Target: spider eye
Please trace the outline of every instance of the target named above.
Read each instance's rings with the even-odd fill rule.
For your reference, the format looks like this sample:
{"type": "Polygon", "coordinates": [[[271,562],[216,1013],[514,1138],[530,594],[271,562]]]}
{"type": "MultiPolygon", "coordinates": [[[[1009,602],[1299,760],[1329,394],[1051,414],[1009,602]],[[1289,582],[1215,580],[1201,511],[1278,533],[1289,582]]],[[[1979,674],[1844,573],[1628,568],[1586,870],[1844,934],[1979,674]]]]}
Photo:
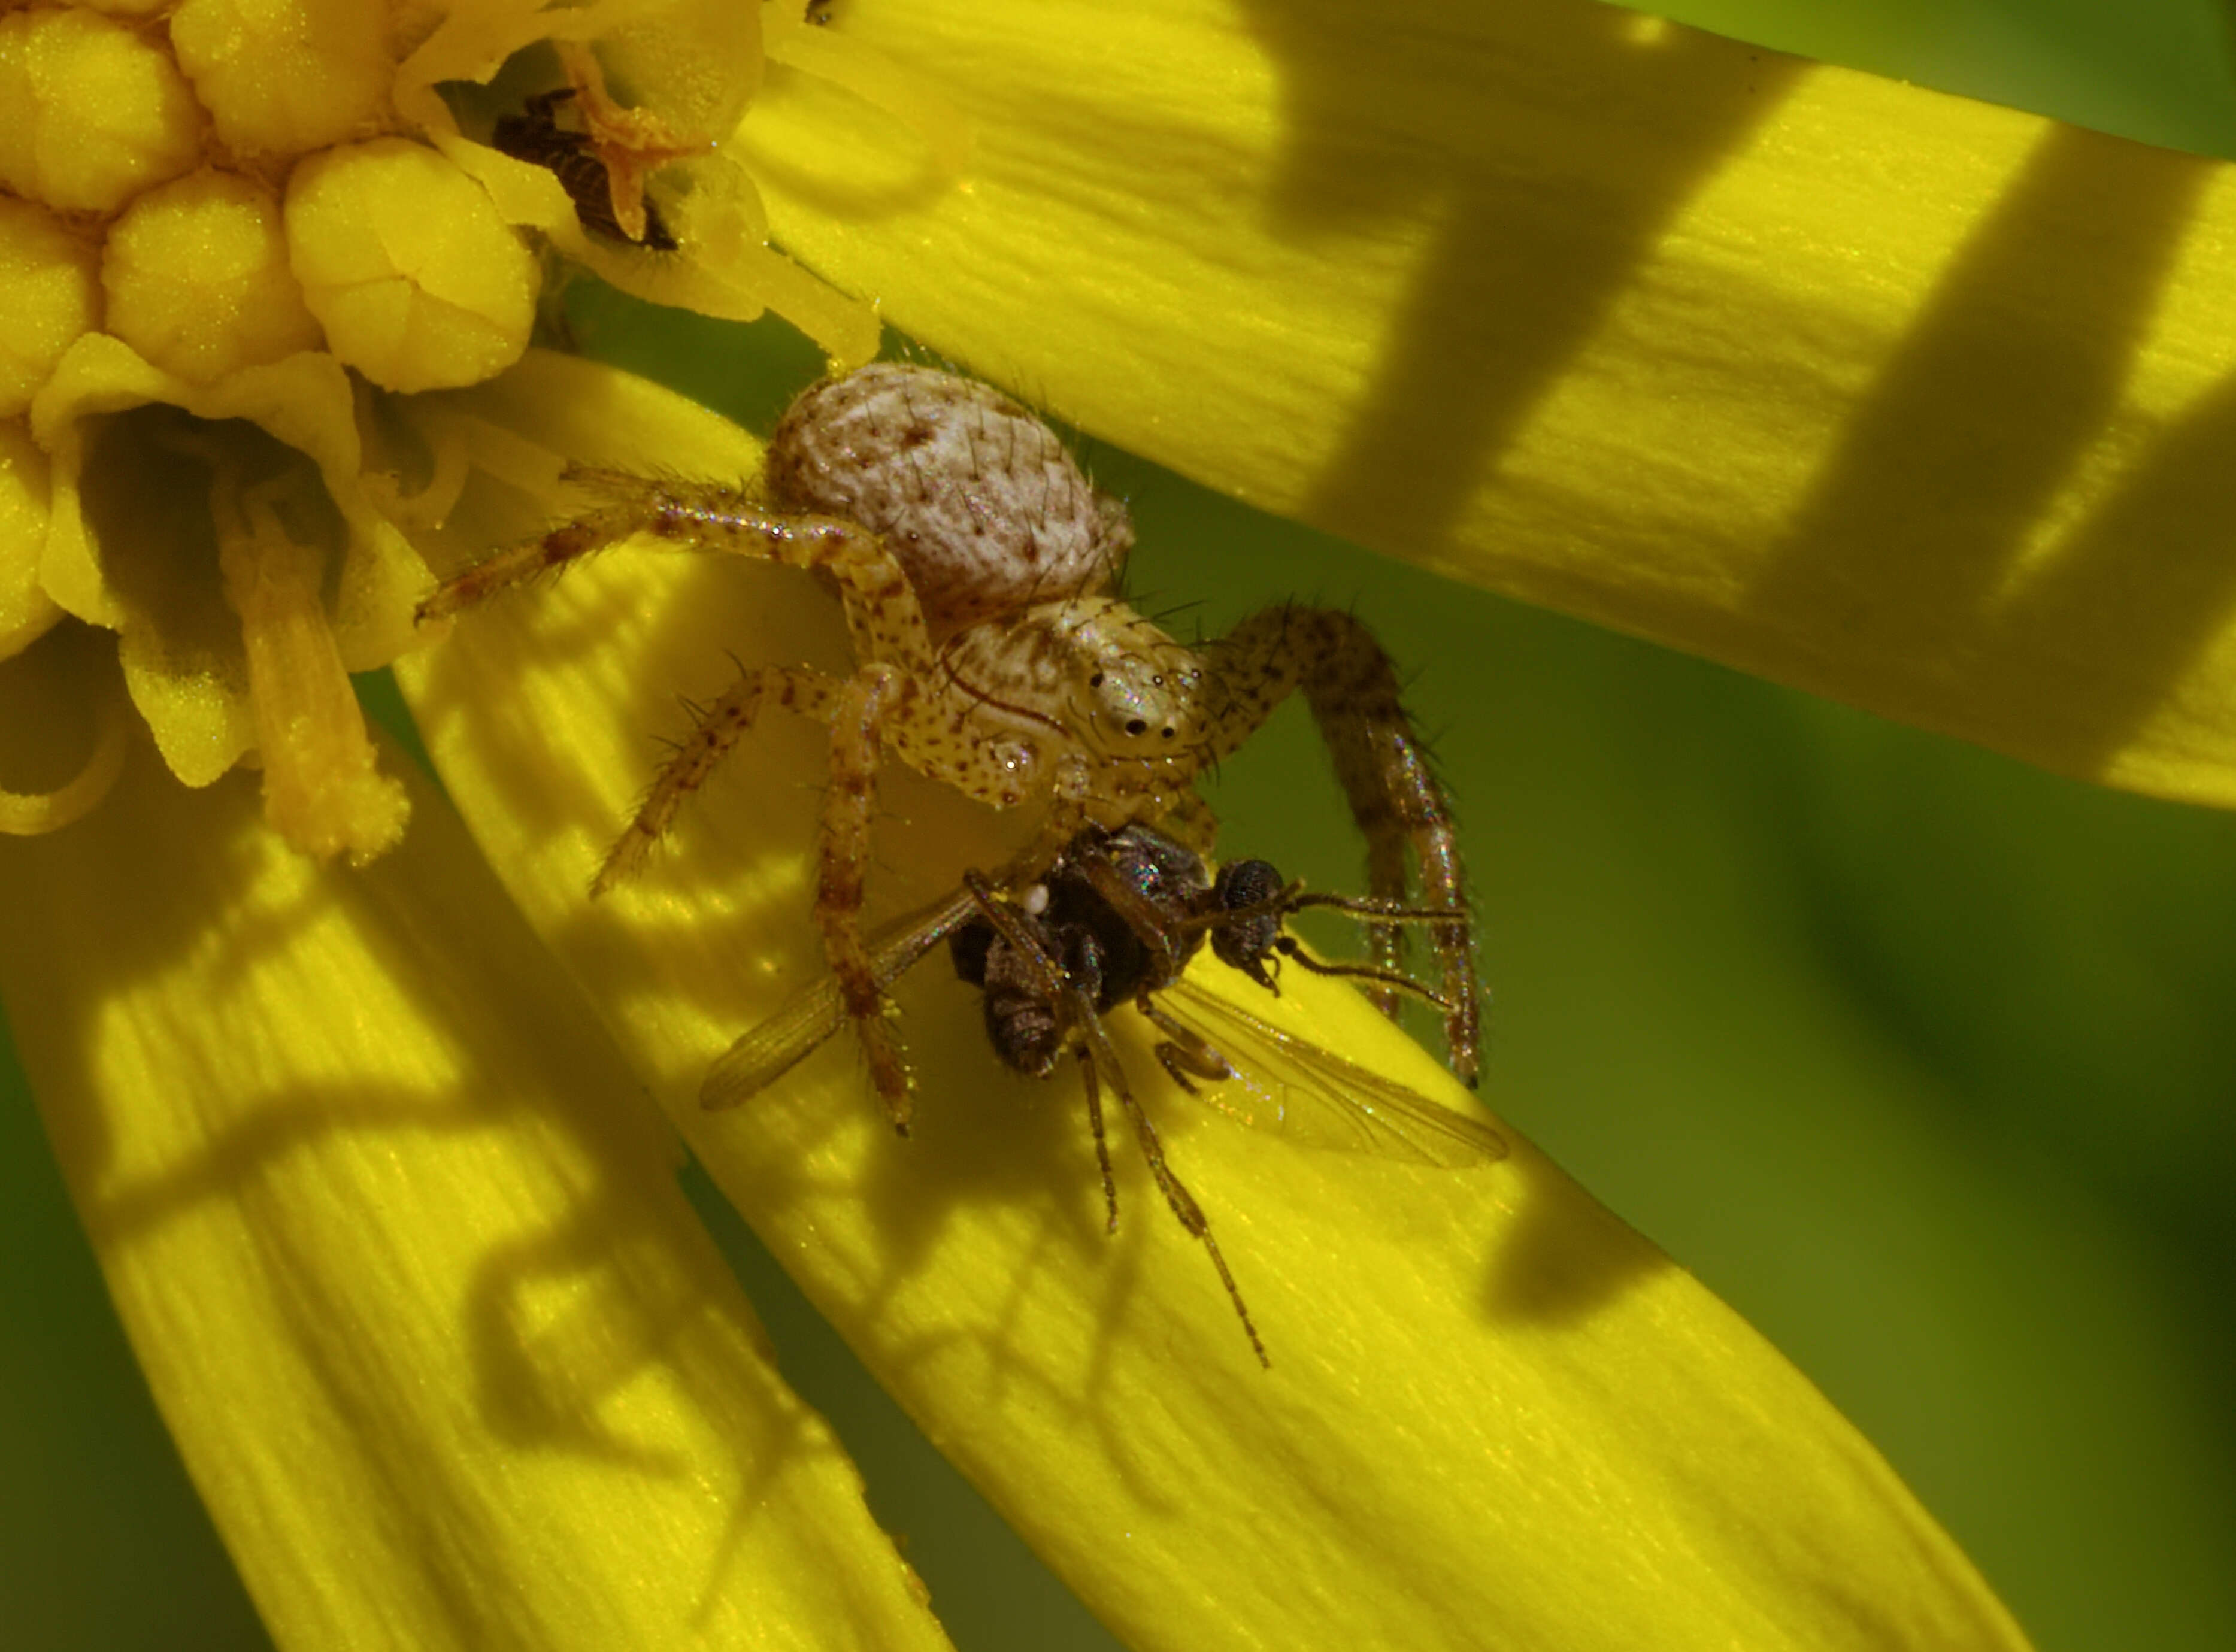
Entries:
{"type": "MultiPolygon", "coordinates": [[[[1138,736],[1146,731],[1147,725],[1144,720],[1138,718],[1129,719],[1125,726],[1126,733],[1132,736],[1138,736]]],[[[1168,734],[1171,730],[1166,730],[1168,734]]]]}
{"type": "Polygon", "coordinates": [[[1098,670],[1093,674],[1089,680],[1089,688],[1097,688],[1102,687],[1105,680],[1103,672],[1098,670]]]}

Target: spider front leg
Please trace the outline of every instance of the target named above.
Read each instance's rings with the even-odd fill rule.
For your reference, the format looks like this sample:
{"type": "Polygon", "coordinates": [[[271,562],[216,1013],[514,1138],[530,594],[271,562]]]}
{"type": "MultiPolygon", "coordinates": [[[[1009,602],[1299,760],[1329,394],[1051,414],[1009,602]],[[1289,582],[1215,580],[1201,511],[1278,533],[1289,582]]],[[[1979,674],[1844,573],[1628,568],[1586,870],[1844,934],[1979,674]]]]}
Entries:
{"type": "Polygon", "coordinates": [[[863,1043],[876,1087],[898,1129],[906,1133],[909,1082],[859,923],[878,768],[886,721],[933,670],[934,659],[923,613],[905,572],[876,534],[843,519],[775,512],[729,484],[660,479],[577,466],[564,479],[606,497],[608,503],[448,580],[419,607],[421,620],[442,619],[534,575],[638,536],[828,571],[837,579],[861,671],[840,682],[802,666],[753,668],[701,718],[699,727],[666,766],[597,876],[593,892],[601,892],[639,867],[689,796],[751,726],[763,701],[772,698],[826,723],[831,730],[831,784],[825,807],[816,913],[834,977],[863,1043]]]}
{"type": "Polygon", "coordinates": [[[605,498],[606,503],[449,578],[419,604],[416,616],[421,623],[448,618],[517,583],[639,536],[675,547],[743,556],[803,569],[825,569],[838,579],[857,658],[894,662],[916,675],[930,670],[934,657],[924,618],[906,571],[874,532],[838,517],[786,514],[763,504],[736,486],[712,482],[651,478],[594,467],[573,465],[562,479],[605,498]]]}
{"type": "Polygon", "coordinates": [[[843,1005],[857,1028],[875,1085],[898,1131],[905,1135],[910,1115],[909,1078],[876,978],[872,956],[861,929],[864,871],[868,862],[884,720],[904,691],[891,667],[873,666],[843,681],[799,666],[746,668],[740,681],[703,711],[693,733],[660,771],[636,815],[608,856],[591,889],[595,897],[637,871],[686,800],[753,727],[761,705],[773,702],[826,724],[830,730],[829,780],[823,813],[815,913],[843,1005]]]}
{"type": "MultiPolygon", "coordinates": [[[[875,534],[842,519],[774,512],[726,484],[642,478],[624,472],[573,466],[565,479],[609,497],[609,503],[450,577],[418,606],[421,622],[448,617],[532,576],[641,536],[684,546],[827,569],[836,577],[858,660],[891,664],[911,677],[925,678],[934,660],[924,618],[904,569],[875,534]]],[[[651,847],[668,830],[682,804],[750,727],[764,696],[829,723],[832,680],[804,666],[754,668],[702,715],[698,728],[661,773],[635,817],[602,866],[592,888],[599,895],[640,868],[651,847]]]]}
{"type": "Polygon", "coordinates": [[[620,472],[569,464],[561,478],[565,484],[579,484],[608,496],[608,503],[553,528],[539,536],[499,552],[449,577],[417,606],[415,619],[421,625],[448,619],[514,586],[645,532],[668,537],[658,526],[664,517],[665,484],[648,478],[632,478],[620,472]]]}
{"type": "MultiPolygon", "coordinates": [[[[1403,706],[1393,663],[1370,631],[1354,617],[1339,610],[1282,606],[1253,615],[1201,651],[1208,672],[1228,694],[1209,736],[1214,756],[1234,751],[1293,688],[1302,687],[1358,827],[1367,841],[1370,889],[1380,899],[1451,912],[1451,921],[1433,923],[1428,931],[1440,964],[1450,1065],[1470,1086],[1479,1073],[1480,995],[1463,873],[1448,797],[1403,706]]],[[[1396,923],[1370,921],[1371,951],[1378,966],[1394,971],[1401,958],[1404,931],[1396,923]]],[[[1398,997],[1386,990],[1369,994],[1385,1014],[1396,1016],[1398,997]]]]}

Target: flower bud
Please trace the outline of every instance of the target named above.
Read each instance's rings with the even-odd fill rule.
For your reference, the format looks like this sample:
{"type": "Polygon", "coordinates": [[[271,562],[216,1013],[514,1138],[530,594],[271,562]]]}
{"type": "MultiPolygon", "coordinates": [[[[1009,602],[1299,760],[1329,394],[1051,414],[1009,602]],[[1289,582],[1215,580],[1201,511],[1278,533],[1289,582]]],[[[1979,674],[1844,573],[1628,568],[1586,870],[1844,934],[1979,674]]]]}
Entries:
{"type": "Polygon", "coordinates": [[[499,215],[481,186],[431,148],[400,139],[384,138],[314,155],[297,166],[289,181],[284,210],[290,265],[334,355],[385,389],[407,392],[475,384],[511,365],[527,347],[539,281],[536,260],[499,215]]]}
{"type": "Polygon", "coordinates": [[[273,361],[297,351],[319,348],[323,338],[290,269],[279,202],[259,185],[235,174],[205,169],[149,192],[135,201],[109,230],[100,272],[108,300],[105,326],[152,364],[191,382],[207,383],[242,367],[273,361]]]}
{"type": "Polygon", "coordinates": [[[173,49],[223,142],[241,155],[303,153],[334,143],[368,128],[378,115],[393,69],[384,35],[388,8],[358,0],[183,0],[172,16],[169,30],[173,49]]]}
{"type": "Polygon", "coordinates": [[[0,185],[30,200],[65,210],[112,213],[142,188],[175,176],[196,165],[201,148],[201,118],[191,89],[160,43],[128,25],[89,12],[43,8],[0,15],[0,185]]]}
{"type": "Polygon", "coordinates": [[[27,201],[0,195],[0,312],[9,321],[0,338],[0,419],[21,414],[73,340],[100,323],[95,252],[41,207],[27,201]]]}

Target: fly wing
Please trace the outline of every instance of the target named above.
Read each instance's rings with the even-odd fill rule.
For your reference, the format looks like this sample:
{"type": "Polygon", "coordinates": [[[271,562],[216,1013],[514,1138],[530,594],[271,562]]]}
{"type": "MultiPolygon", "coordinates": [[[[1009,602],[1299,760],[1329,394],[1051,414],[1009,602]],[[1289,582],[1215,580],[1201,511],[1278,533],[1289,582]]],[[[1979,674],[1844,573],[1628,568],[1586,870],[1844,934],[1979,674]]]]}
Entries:
{"type": "MultiPolygon", "coordinates": [[[[699,1094],[702,1108],[714,1111],[740,1105],[773,1083],[837,1032],[846,1018],[841,992],[835,978],[826,974],[796,991],[773,1014],[737,1039],[711,1067],[699,1094]]],[[[871,944],[872,968],[879,991],[883,991],[977,911],[977,898],[965,887],[888,927],[871,944]]]]}
{"type": "Polygon", "coordinates": [[[1160,995],[1161,1007],[1226,1057],[1235,1076],[1200,1089],[1200,1099],[1250,1127],[1317,1149],[1361,1153],[1404,1162],[1461,1169],[1506,1157],[1508,1144],[1499,1133],[1474,1116],[1455,1110],[1307,1039],[1286,1032],[1184,978],[1160,995]]]}
{"type": "Polygon", "coordinates": [[[767,1087],[835,1034],[845,1017],[840,993],[836,979],[825,974],[792,996],[772,1015],[738,1038],[710,1070],[700,1089],[700,1106],[711,1111],[738,1106],[767,1087]]]}

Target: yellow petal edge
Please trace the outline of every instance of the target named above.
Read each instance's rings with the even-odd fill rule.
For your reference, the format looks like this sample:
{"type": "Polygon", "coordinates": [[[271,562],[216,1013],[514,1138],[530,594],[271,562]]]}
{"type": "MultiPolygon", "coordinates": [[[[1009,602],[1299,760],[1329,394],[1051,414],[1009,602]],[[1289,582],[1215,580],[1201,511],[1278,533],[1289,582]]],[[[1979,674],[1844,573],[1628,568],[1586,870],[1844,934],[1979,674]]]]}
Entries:
{"type": "MultiPolygon", "coordinates": [[[[1296,1149],[1213,1121],[1161,1083],[1133,1030],[1124,1046],[1180,1173],[1204,1201],[1273,1354],[1259,1370],[1199,1247],[1176,1227],[1120,1139],[1121,1234],[1108,1238],[1075,1083],[1012,1081],[994,1066],[971,996],[936,958],[903,986],[901,1028],[924,1080],[913,1138],[894,1138],[843,1033],[786,1083],[733,1113],[703,1113],[696,1094],[712,1058],[819,969],[809,902],[823,736],[773,714],[696,798],[671,852],[593,908],[588,882],[647,776],[655,739],[684,727],[674,695],[711,698],[743,659],[843,661],[845,635],[828,596],[788,569],[621,550],[550,587],[464,616],[456,642],[398,666],[431,753],[517,902],[606,1015],[616,1039],[731,1199],[922,1425],[1129,1646],[1192,1649],[1321,1645],[1544,1648],[2019,1648],[2021,1633],[1878,1456],[1792,1368],[1700,1287],[1528,1147],[1478,1172],[1434,1172],[1296,1149]]],[[[938,787],[888,771],[878,846],[879,895],[902,908],[998,859],[1014,828],[938,787]]],[[[452,398],[516,426],[543,407],[626,432],[659,428],[644,385],[532,353],[522,372],[452,398]]],[[[1252,1004],[1457,1107],[1475,1104],[1349,990],[1292,974],[1283,1004],[1252,1004]]],[[[667,415],[670,465],[733,462],[680,402],[667,415]]],[[[459,512],[490,527],[493,486],[473,482],[459,512]]]]}
{"type": "Polygon", "coordinates": [[[833,144],[834,94],[809,77],[774,72],[744,142],[782,244],[839,286],[876,298],[896,326],[1116,443],[1245,499],[1450,574],[2085,778],[2174,798],[2236,806],[2236,499],[2222,484],[2236,363],[2236,174],[2228,166],[1798,59],[1580,0],[1506,0],[1499,5],[1254,9],[1220,0],[974,5],[888,0],[841,12],[833,28],[944,91],[978,132],[968,188],[937,196],[909,188],[906,150],[858,130],[833,144]]]}

